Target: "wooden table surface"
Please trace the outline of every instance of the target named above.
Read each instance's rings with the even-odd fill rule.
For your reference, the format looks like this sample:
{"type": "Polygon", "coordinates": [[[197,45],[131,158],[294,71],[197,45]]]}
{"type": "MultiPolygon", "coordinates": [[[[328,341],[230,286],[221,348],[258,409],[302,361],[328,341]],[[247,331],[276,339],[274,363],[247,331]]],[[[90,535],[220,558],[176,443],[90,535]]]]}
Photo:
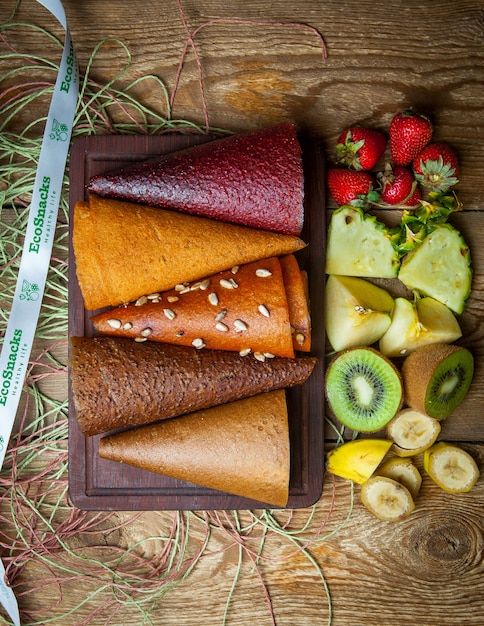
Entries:
{"type": "MultiPolygon", "coordinates": [[[[450,142],[459,156],[461,171],[458,193],[466,209],[453,220],[471,247],[474,271],[473,293],[460,320],[465,334],[461,342],[472,350],[476,359],[476,373],[470,394],[461,407],[444,423],[441,438],[459,442],[474,455],[482,468],[484,457],[484,317],[482,311],[484,292],[484,2],[477,0],[380,0],[292,0],[268,1],[182,0],[184,14],[189,30],[208,23],[194,38],[200,60],[209,125],[238,132],[257,128],[290,118],[300,129],[323,141],[329,162],[338,133],[349,125],[360,124],[386,131],[393,114],[410,106],[430,115],[435,127],[435,138],[450,142]],[[324,37],[328,59],[323,59],[320,39],[302,23],[312,26],[324,37]]],[[[272,600],[276,625],[307,626],[331,623],[335,626],[424,626],[482,625],[484,621],[483,512],[484,481],[482,477],[470,495],[447,495],[425,478],[414,515],[396,525],[378,521],[359,502],[359,486],[354,489],[354,506],[351,512],[352,487],[346,480],[327,478],[309,528],[318,529],[329,516],[324,533],[327,537],[307,548],[322,570],[332,598],[332,617],[319,573],[301,555],[283,560],[284,542],[270,544],[271,556],[263,565],[263,574],[272,600]]],[[[172,93],[186,35],[177,0],[64,0],[65,9],[82,72],[94,48],[102,39],[109,39],[96,56],[92,74],[102,84],[113,78],[125,60],[116,38],[127,44],[133,59],[121,81],[124,86],[147,73],[158,76],[172,93]]],[[[220,625],[232,578],[226,575],[238,559],[235,551],[200,561],[185,582],[172,590],[151,611],[153,625],[220,625]]],[[[226,621],[232,625],[272,624],[264,592],[249,564],[244,564],[226,621]]],[[[189,48],[173,104],[172,117],[205,123],[197,62],[189,48]]],[[[120,531],[120,545],[129,545],[164,525],[164,513],[151,511],[120,531]]],[[[62,37],[62,32],[42,6],[33,0],[22,0],[16,19],[35,23],[62,37]]],[[[19,30],[18,47],[58,60],[59,48],[33,32],[24,40],[19,30]]],[[[166,100],[154,81],[144,81],[135,90],[137,98],[166,115],[166,100]]],[[[32,105],[15,124],[19,126],[46,113],[46,102],[32,105]]],[[[108,623],[139,626],[139,615],[127,610],[108,623]]],[[[88,604],[64,623],[84,624],[93,606],[88,604]]],[[[3,0],[0,7],[0,24],[6,21],[16,2],[3,0]]],[[[24,609],[43,600],[28,594],[21,599],[24,609]]],[[[326,444],[330,446],[335,435],[326,427],[326,444]]],[[[2,75],[9,67],[8,58],[0,61],[2,75]]],[[[66,586],[66,597],[83,592],[66,586]]],[[[66,393],[65,381],[57,393],[66,393]]],[[[296,513],[303,520],[306,511],[296,513]]]]}

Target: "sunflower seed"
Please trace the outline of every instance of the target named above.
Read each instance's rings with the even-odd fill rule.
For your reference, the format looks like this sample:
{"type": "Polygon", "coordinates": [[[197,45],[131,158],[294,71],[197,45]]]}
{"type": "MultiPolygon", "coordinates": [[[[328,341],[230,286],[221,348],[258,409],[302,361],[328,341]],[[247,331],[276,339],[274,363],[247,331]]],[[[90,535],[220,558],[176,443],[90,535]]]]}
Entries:
{"type": "Polygon", "coordinates": [[[173,296],[168,296],[167,299],[169,303],[173,303],[179,301],[180,298],[177,296],[175,296],[171,295],[173,296]]]}
{"type": "Polygon", "coordinates": [[[256,276],[261,277],[268,277],[272,276],[272,272],[269,270],[264,268],[260,268],[256,270],[256,276]]]}
{"type": "Polygon", "coordinates": [[[237,274],[240,268],[241,267],[237,265],[237,266],[232,267],[231,271],[233,275],[234,274],[237,274]]]}
{"type": "Polygon", "coordinates": [[[242,332],[247,330],[248,328],[247,324],[242,320],[240,319],[235,319],[234,322],[234,327],[237,332],[242,332]]]}
{"type": "Polygon", "coordinates": [[[220,321],[224,319],[227,314],[227,310],[226,309],[222,309],[222,310],[218,312],[215,318],[216,321],[220,321]]]}
{"type": "Polygon", "coordinates": [[[165,316],[170,320],[174,320],[176,316],[176,314],[173,310],[168,308],[164,308],[163,311],[165,316]]]}
{"type": "Polygon", "coordinates": [[[238,286],[237,282],[232,278],[228,279],[222,279],[220,280],[220,284],[223,288],[230,289],[236,289],[238,286]]]}
{"type": "Polygon", "coordinates": [[[124,329],[122,330],[130,330],[133,326],[134,325],[130,322],[128,322],[124,324],[122,328],[124,329]]]}
{"type": "Polygon", "coordinates": [[[208,296],[209,303],[215,306],[218,305],[219,300],[217,295],[215,292],[211,292],[208,296]]]}
{"type": "Polygon", "coordinates": [[[109,319],[108,322],[108,324],[111,328],[116,329],[120,329],[122,325],[121,321],[117,319],[109,319]]]}
{"type": "Polygon", "coordinates": [[[153,293],[146,296],[148,300],[155,300],[160,298],[161,296],[161,294],[159,293],[153,293]]]}
{"type": "Polygon", "coordinates": [[[206,344],[205,343],[202,338],[196,338],[192,341],[192,345],[196,348],[199,349],[204,348],[206,344]]]}
{"type": "Polygon", "coordinates": [[[267,352],[264,352],[263,354],[265,358],[266,358],[270,359],[275,358],[275,355],[271,353],[267,352]]]}
{"type": "Polygon", "coordinates": [[[140,333],[141,336],[143,337],[147,337],[151,335],[153,331],[151,328],[147,327],[148,328],[144,328],[140,333]]]}
{"type": "Polygon", "coordinates": [[[268,309],[264,304],[260,304],[258,307],[258,311],[264,316],[268,318],[270,317],[270,313],[268,309]]]}
{"type": "Polygon", "coordinates": [[[305,338],[304,334],[299,332],[295,336],[296,341],[298,345],[303,345],[305,340],[305,338]]]}
{"type": "Polygon", "coordinates": [[[146,296],[142,296],[135,302],[135,306],[142,306],[148,302],[148,298],[146,296]]]}
{"type": "Polygon", "coordinates": [[[217,330],[224,332],[227,332],[229,329],[227,325],[222,322],[218,321],[215,326],[217,330]]]}
{"type": "Polygon", "coordinates": [[[266,358],[264,354],[265,353],[259,352],[254,352],[254,358],[259,361],[264,362],[266,358]]]}
{"type": "Polygon", "coordinates": [[[135,337],[134,341],[140,343],[147,341],[147,339],[146,337],[138,336],[139,337],[135,337]]]}
{"type": "Polygon", "coordinates": [[[245,348],[239,352],[239,355],[243,357],[246,356],[251,353],[251,348],[245,348]]]}

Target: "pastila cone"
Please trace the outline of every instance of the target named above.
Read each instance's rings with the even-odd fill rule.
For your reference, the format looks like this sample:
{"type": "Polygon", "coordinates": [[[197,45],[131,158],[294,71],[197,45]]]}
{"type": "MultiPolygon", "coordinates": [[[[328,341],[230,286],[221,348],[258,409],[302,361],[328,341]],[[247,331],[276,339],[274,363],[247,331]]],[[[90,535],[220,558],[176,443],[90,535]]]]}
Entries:
{"type": "Polygon", "coordinates": [[[278,507],[285,507],[288,499],[289,487],[290,455],[287,408],[284,390],[277,390],[201,411],[177,418],[104,437],[100,440],[99,451],[101,457],[214,489],[252,499],[278,507]]]}
{"type": "Polygon", "coordinates": [[[229,268],[261,259],[291,253],[307,245],[297,237],[230,224],[196,216],[119,201],[91,196],[89,203],[79,202],[74,206],[73,245],[78,280],[86,309],[91,310],[127,303],[147,294],[168,290],[185,281],[193,281],[229,268]]]}
{"type": "Polygon", "coordinates": [[[70,348],[70,374],[72,397],[77,420],[84,435],[94,435],[118,429],[140,425],[206,408],[261,393],[302,384],[311,374],[317,361],[314,357],[276,358],[259,361],[251,356],[243,357],[234,352],[215,350],[198,350],[192,347],[178,346],[153,342],[137,343],[131,339],[104,336],[95,338],[72,337],[70,348]]]}
{"type": "Polygon", "coordinates": [[[287,121],[274,126],[241,134],[228,136],[125,168],[121,171],[92,177],[88,190],[95,195],[127,200],[151,206],[171,208],[184,212],[261,229],[300,236],[304,217],[303,199],[304,195],[304,184],[301,148],[293,124],[287,121]]]}
{"type": "Polygon", "coordinates": [[[294,357],[294,348],[301,350],[310,342],[310,327],[308,305],[300,270],[296,260],[292,254],[281,257],[273,257],[227,270],[193,283],[187,283],[176,289],[151,295],[131,304],[107,310],[91,318],[98,333],[134,338],[138,341],[148,340],[209,349],[228,350],[259,355],[274,355],[284,357],[294,357]],[[283,265],[292,268],[291,272],[283,272],[283,265]],[[287,290],[295,304],[288,303],[287,290]]]}

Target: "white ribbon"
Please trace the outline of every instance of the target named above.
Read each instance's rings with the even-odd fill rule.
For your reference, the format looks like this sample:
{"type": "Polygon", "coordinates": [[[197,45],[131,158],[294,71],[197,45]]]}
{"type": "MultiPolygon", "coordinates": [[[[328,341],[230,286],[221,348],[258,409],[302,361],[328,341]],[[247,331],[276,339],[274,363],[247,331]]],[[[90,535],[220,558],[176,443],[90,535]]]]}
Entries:
{"type": "MultiPolygon", "coordinates": [[[[3,463],[18,407],[37,325],[51,257],[63,180],[79,89],[77,62],[63,6],[60,0],[37,0],[59,21],[66,31],[62,57],[44,132],[29,213],[29,217],[14,297],[0,357],[0,468],[3,463]]],[[[15,595],[5,579],[5,569],[0,559],[0,601],[16,626],[20,626],[19,611],[15,595]]]]}

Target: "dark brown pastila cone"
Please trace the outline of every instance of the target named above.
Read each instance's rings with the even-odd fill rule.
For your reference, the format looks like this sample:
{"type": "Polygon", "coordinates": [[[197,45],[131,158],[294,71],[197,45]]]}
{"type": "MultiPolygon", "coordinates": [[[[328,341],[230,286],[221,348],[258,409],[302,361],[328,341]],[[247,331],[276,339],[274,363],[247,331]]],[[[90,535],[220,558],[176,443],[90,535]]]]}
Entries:
{"type": "Polygon", "coordinates": [[[289,122],[284,122],[279,125],[243,134],[222,138],[126,168],[116,173],[93,177],[88,188],[90,192],[99,196],[128,200],[155,207],[172,208],[183,212],[261,229],[299,236],[303,227],[304,212],[303,208],[304,184],[301,149],[293,124],[289,122]]]}
{"type": "Polygon", "coordinates": [[[78,422],[84,435],[93,435],[117,429],[145,424],[276,389],[302,384],[310,375],[316,363],[316,358],[308,357],[266,359],[263,363],[252,356],[241,357],[238,353],[214,350],[198,350],[194,348],[157,343],[138,343],[131,339],[111,337],[82,338],[74,336],[71,340],[70,367],[72,395],[78,422]]]}
{"type": "Polygon", "coordinates": [[[100,440],[99,451],[101,457],[214,489],[252,499],[278,507],[285,507],[288,499],[289,485],[290,457],[287,408],[284,390],[277,390],[193,413],[188,415],[104,437],[100,440]]]}

